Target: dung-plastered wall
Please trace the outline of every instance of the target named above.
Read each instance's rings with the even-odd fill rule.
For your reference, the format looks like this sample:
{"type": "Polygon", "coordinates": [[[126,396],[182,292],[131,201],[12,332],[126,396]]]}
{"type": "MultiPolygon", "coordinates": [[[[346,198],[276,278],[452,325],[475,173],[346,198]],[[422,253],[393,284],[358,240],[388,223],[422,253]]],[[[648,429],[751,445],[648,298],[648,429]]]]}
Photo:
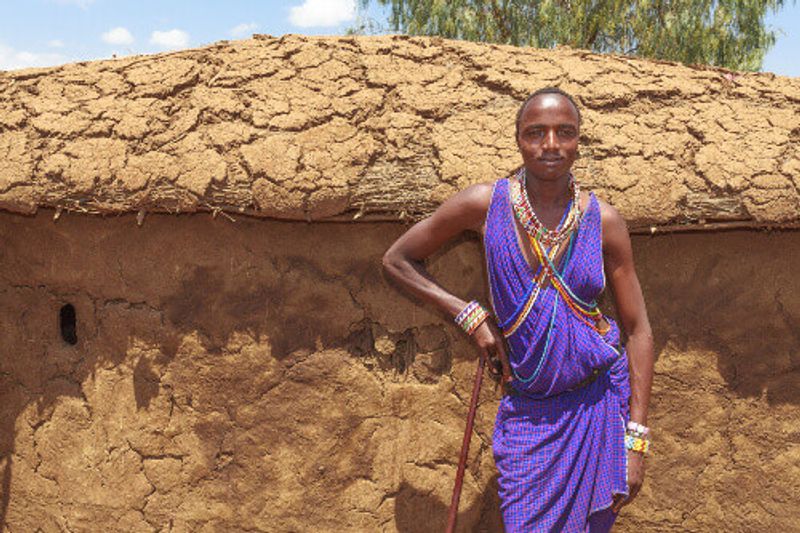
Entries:
{"type": "MultiPolygon", "coordinates": [[[[380,275],[380,255],[407,226],[397,220],[422,216],[448,195],[471,182],[497,178],[517,164],[511,134],[516,106],[528,91],[543,84],[560,84],[577,95],[585,116],[578,178],[621,209],[633,228],[657,227],[654,236],[634,236],[636,262],[655,332],[657,361],[651,420],[655,447],[642,496],[620,518],[619,531],[800,531],[795,509],[800,505],[800,285],[794,273],[800,250],[800,232],[720,229],[798,223],[798,80],[694,68],[564,50],[546,52],[422,39],[306,39],[291,37],[218,44],[201,50],[0,75],[0,200],[7,212],[0,213],[0,517],[6,531],[442,531],[476,362],[473,347],[447,320],[401,295],[380,275]],[[63,340],[60,309],[74,305],[76,344],[63,340]],[[716,231],[660,234],[659,228],[675,225],[716,231]]],[[[498,395],[488,383],[482,393],[461,508],[461,531],[501,531],[490,446],[498,395]]],[[[466,236],[430,260],[430,269],[448,288],[466,297],[486,297],[479,241],[466,236]]]]}

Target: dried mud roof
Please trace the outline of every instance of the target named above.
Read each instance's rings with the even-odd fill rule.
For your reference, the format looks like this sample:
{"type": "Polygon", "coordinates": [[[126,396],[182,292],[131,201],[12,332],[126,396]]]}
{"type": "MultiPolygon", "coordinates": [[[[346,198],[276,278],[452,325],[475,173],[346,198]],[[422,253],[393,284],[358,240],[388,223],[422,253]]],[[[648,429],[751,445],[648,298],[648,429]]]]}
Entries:
{"type": "Polygon", "coordinates": [[[262,217],[302,220],[398,220],[419,218],[431,212],[443,199],[474,182],[497,180],[520,163],[513,136],[516,109],[529,92],[544,85],[557,85],[574,94],[583,110],[582,149],[576,173],[580,181],[616,206],[634,228],[656,226],[698,227],[796,225],[800,216],[800,79],[740,73],[562,49],[542,50],[403,36],[325,38],[257,36],[250,40],[227,42],[180,52],[0,73],[0,208],[28,214],[43,206],[105,215],[132,212],[240,212],[262,217]]]}

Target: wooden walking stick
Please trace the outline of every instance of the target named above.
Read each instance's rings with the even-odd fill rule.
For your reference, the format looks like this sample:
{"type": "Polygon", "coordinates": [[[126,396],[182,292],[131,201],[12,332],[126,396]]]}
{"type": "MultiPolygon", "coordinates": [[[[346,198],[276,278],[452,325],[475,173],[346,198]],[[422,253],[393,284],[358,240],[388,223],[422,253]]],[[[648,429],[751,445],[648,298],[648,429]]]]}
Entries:
{"type": "Polygon", "coordinates": [[[456,524],[459,503],[468,453],[480,389],[482,381],[486,358],[485,353],[481,353],[478,364],[467,418],[467,422],[461,449],[459,462],[448,516],[447,533],[454,533],[456,524]]]}

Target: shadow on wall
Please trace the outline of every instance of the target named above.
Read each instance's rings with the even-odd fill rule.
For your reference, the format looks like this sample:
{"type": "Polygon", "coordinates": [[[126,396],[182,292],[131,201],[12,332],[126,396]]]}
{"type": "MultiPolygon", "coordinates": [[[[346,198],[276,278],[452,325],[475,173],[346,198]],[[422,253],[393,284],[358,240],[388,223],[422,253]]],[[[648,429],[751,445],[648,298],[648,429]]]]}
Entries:
{"type": "MultiPolygon", "coordinates": [[[[395,510],[395,524],[399,533],[428,533],[432,531],[445,531],[447,523],[449,507],[437,497],[432,496],[429,490],[420,490],[403,481],[396,497],[395,510]]],[[[458,531],[466,531],[463,525],[463,517],[480,517],[474,522],[475,526],[470,530],[474,533],[488,533],[502,530],[502,520],[499,509],[499,499],[497,495],[497,481],[498,477],[495,473],[484,492],[482,500],[475,500],[472,506],[468,508],[459,507],[458,531]]]]}
{"type": "Polygon", "coordinates": [[[669,344],[677,351],[697,350],[715,353],[717,367],[729,390],[743,397],[765,397],[770,404],[800,404],[800,280],[796,275],[796,258],[800,256],[800,232],[754,232],[732,231],[704,234],[669,235],[654,237],[638,237],[634,239],[636,260],[654,332],[656,354],[661,354],[669,344]]]}
{"type": "MultiPolygon", "coordinates": [[[[192,432],[204,440],[196,444],[212,478],[225,477],[225,466],[236,460],[227,436],[234,424],[271,425],[291,432],[297,412],[275,413],[272,405],[264,407],[265,414],[243,416],[242,412],[268,394],[285,395],[285,405],[326,379],[331,381],[317,402],[321,406],[335,396],[347,411],[363,391],[325,367],[308,374],[301,368],[312,353],[331,348],[346,349],[358,364],[414,382],[434,384],[451,369],[450,338],[428,316],[400,331],[389,330],[371,315],[370,309],[396,315],[398,295],[383,282],[379,257],[402,226],[359,226],[359,252],[341,244],[352,238],[352,226],[284,224],[243,219],[236,224],[211,222],[205,217],[152,216],[143,228],[137,228],[132,217],[109,219],[67,217],[54,224],[44,209],[37,217],[0,216],[2,296],[0,319],[9,326],[0,342],[4,355],[0,361],[0,464],[1,468],[0,523],[7,523],[15,467],[26,476],[39,476],[56,487],[43,498],[53,515],[77,504],[103,510],[103,502],[86,502],[76,485],[77,502],[60,501],[71,485],[57,470],[58,450],[47,448],[48,437],[61,437],[51,421],[55,410],[71,397],[76,410],[94,408],[94,412],[71,414],[77,433],[105,414],[121,417],[113,423],[131,430],[126,440],[138,455],[129,462],[134,465],[170,459],[188,461],[172,452],[167,439],[143,433],[166,432],[173,412],[186,409],[199,414],[192,432]],[[108,389],[126,388],[125,375],[130,376],[136,413],[115,413],[113,391],[100,391],[104,380],[120,380],[108,389]],[[247,347],[232,355],[241,334],[258,346],[250,361],[233,373],[226,358],[241,357],[247,347]],[[59,322],[64,304],[73,305],[76,317],[74,339],[60,339],[59,322]],[[169,412],[151,428],[133,427],[140,412],[169,412]],[[198,339],[196,348],[186,344],[188,338],[198,339]],[[376,350],[382,340],[392,348],[376,350]],[[220,413],[228,419],[207,421],[220,413]],[[281,393],[296,384],[298,391],[281,393]],[[353,399],[341,392],[355,390],[353,399]]],[[[323,435],[299,435],[299,442],[332,439],[330,446],[367,464],[375,451],[340,448],[361,423],[376,416],[367,412],[353,417],[341,416],[342,427],[319,428],[323,435]]],[[[158,482],[143,478],[141,494],[121,496],[129,488],[120,486],[120,498],[131,508],[142,508],[158,482]]],[[[344,488],[351,480],[345,474],[320,476],[314,471],[311,486],[344,488]]],[[[248,437],[273,445],[283,437],[276,433],[248,437]]],[[[480,269],[469,266],[474,285],[479,286],[480,269]]],[[[84,445],[106,448],[102,435],[84,445]]],[[[301,425],[314,426],[313,416],[301,425]]],[[[414,303],[400,298],[408,309],[414,303]]],[[[237,520],[226,526],[243,527],[237,520]]],[[[368,392],[379,398],[380,390],[368,392]]]]}

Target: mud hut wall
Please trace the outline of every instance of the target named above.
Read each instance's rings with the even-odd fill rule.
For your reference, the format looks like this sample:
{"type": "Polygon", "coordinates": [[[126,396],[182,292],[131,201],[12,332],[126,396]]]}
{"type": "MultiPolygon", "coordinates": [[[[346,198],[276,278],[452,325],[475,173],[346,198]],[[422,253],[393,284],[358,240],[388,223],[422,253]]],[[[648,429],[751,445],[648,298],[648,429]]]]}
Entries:
{"type": "MultiPolygon", "coordinates": [[[[404,224],[312,224],[192,215],[149,215],[141,228],[133,215],[105,219],[64,214],[55,224],[52,211],[43,210],[35,217],[0,214],[0,318],[4,325],[0,339],[0,506],[7,531],[200,530],[440,531],[444,522],[476,359],[475,350],[446,319],[402,296],[385,282],[379,270],[380,255],[405,228],[404,224]],[[62,339],[60,309],[67,303],[76,309],[75,345],[62,339]]],[[[620,531],[798,530],[800,387],[800,280],[794,275],[800,232],[737,232],[635,237],[635,254],[656,335],[657,362],[651,421],[656,441],[642,498],[622,515],[620,531]]],[[[490,447],[498,396],[489,384],[483,388],[462,503],[462,531],[501,531],[490,447]]],[[[429,266],[445,286],[467,297],[484,297],[483,269],[479,242],[464,238],[433,259],[429,266]]]]}

